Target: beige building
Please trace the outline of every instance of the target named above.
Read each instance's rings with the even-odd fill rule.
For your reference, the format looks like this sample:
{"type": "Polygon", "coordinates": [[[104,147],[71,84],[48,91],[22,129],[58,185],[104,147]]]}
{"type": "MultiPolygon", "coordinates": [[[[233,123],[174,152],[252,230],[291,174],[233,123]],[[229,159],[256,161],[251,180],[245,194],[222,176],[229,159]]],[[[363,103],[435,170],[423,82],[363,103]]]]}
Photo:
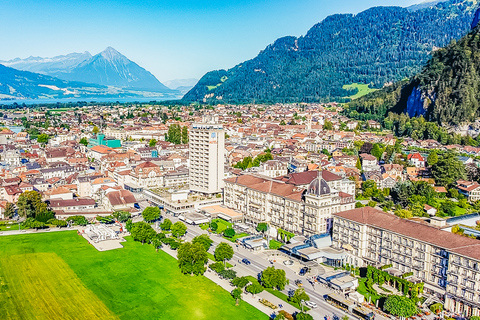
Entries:
{"type": "Polygon", "coordinates": [[[225,180],[224,201],[225,205],[244,214],[246,224],[255,225],[260,222],[266,222],[277,229],[285,230],[296,234],[309,235],[327,233],[331,227],[332,213],[354,209],[354,196],[331,188],[319,172],[317,178],[313,179],[307,189],[280,181],[247,174],[225,180]]]}
{"type": "Polygon", "coordinates": [[[460,314],[464,312],[466,316],[480,315],[480,241],[448,232],[429,224],[402,219],[374,208],[364,207],[334,214],[332,242],[333,247],[337,249],[345,249],[349,254],[346,263],[361,266],[371,265],[376,266],[393,265],[385,271],[399,275],[413,272],[413,281],[420,281],[425,283],[424,291],[445,300],[445,308],[460,314]]]}
{"type": "Polygon", "coordinates": [[[193,124],[190,131],[189,142],[190,167],[189,174],[190,190],[202,193],[209,194],[222,192],[224,185],[223,181],[224,175],[224,165],[225,159],[224,155],[225,143],[225,138],[223,126],[217,123],[216,119],[212,118],[202,123],[193,124]]]}

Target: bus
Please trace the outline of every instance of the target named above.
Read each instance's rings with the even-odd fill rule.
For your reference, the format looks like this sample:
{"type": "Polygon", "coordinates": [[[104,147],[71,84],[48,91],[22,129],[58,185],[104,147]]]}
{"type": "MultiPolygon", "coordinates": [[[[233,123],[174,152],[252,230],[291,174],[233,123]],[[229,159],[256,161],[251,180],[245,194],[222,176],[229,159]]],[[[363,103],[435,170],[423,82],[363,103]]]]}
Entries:
{"type": "Polygon", "coordinates": [[[356,306],[355,302],[351,301],[336,293],[331,293],[324,297],[326,301],[335,306],[345,311],[347,311],[364,320],[374,320],[375,318],[374,313],[370,310],[360,306],[356,306]]]}
{"type": "Polygon", "coordinates": [[[362,319],[367,320],[374,320],[375,318],[374,313],[370,310],[360,306],[356,306],[358,307],[353,308],[352,313],[362,319]]]}

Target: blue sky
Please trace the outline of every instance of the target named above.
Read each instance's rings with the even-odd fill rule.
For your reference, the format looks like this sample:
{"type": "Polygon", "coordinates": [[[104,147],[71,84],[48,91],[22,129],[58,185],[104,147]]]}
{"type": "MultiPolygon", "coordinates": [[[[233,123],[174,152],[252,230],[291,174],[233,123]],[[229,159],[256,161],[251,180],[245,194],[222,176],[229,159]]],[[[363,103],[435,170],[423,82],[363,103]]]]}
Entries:
{"type": "Polygon", "coordinates": [[[99,0],[95,1],[81,0],[2,0],[0,7],[0,60],[9,60],[17,57],[24,58],[31,56],[50,57],[67,53],[88,51],[93,55],[111,46],[152,73],[161,81],[188,78],[199,78],[210,70],[228,68],[254,57],[277,38],[288,35],[303,36],[312,26],[333,13],[357,13],[373,6],[406,6],[421,2],[421,0],[346,0],[337,1],[327,0],[206,0],[202,1],[186,0],[167,1],[163,0],[99,0]]]}

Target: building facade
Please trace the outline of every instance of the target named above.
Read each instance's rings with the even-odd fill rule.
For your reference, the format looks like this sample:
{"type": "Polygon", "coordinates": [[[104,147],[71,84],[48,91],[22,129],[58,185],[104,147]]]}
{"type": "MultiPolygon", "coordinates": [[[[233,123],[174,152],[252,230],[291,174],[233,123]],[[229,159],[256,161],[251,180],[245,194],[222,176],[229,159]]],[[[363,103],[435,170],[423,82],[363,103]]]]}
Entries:
{"type": "Polygon", "coordinates": [[[189,175],[190,189],[200,193],[211,194],[221,192],[224,186],[223,177],[224,179],[225,145],[225,136],[223,126],[217,123],[215,118],[205,119],[205,123],[193,124],[190,131],[189,142],[189,148],[190,166],[189,175]]]}
{"type": "Polygon", "coordinates": [[[370,207],[364,207],[338,213],[334,213],[332,240],[332,246],[337,249],[345,249],[349,254],[346,262],[358,266],[372,265],[377,267],[391,264],[391,268],[385,270],[399,275],[412,273],[413,281],[420,281],[425,283],[424,291],[445,301],[445,309],[468,316],[475,315],[480,315],[480,241],[451,233],[428,224],[406,220],[370,207]]]}
{"type": "Polygon", "coordinates": [[[332,214],[339,211],[354,209],[354,196],[331,188],[318,171],[318,177],[311,182],[307,188],[300,187],[280,181],[247,174],[225,180],[224,205],[240,212],[244,215],[244,222],[254,226],[261,222],[267,222],[276,229],[281,229],[295,234],[308,235],[320,234],[329,232],[332,224],[332,214]]]}

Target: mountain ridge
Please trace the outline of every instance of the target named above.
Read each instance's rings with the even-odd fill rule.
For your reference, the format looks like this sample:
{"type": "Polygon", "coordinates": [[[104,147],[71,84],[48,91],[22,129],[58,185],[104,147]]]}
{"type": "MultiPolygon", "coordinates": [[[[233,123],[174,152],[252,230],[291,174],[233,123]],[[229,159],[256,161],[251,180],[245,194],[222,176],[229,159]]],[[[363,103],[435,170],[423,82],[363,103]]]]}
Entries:
{"type": "Polygon", "coordinates": [[[83,53],[73,53],[47,58],[35,57],[31,56],[25,59],[18,58],[7,61],[0,61],[0,64],[23,71],[38,73],[65,80],[77,82],[94,83],[101,85],[122,88],[129,90],[136,90],[166,93],[176,93],[177,91],[169,88],[164,85],[152,74],[129,59],[113,48],[109,46],[103,51],[93,56],[87,51],[83,53]]]}
{"type": "Polygon", "coordinates": [[[386,84],[414,75],[428,59],[431,51],[438,47],[444,47],[451,39],[458,39],[468,31],[476,8],[472,6],[472,2],[464,0],[450,0],[436,3],[417,10],[398,7],[373,7],[357,14],[335,14],[314,25],[304,36],[298,38],[291,36],[279,38],[269,45],[254,58],[243,62],[227,70],[214,70],[204,75],[193,89],[184,96],[183,101],[202,101],[207,103],[298,102],[329,101],[354,94],[344,89],[342,85],[354,83],[365,83],[379,89],[386,84]]]}

